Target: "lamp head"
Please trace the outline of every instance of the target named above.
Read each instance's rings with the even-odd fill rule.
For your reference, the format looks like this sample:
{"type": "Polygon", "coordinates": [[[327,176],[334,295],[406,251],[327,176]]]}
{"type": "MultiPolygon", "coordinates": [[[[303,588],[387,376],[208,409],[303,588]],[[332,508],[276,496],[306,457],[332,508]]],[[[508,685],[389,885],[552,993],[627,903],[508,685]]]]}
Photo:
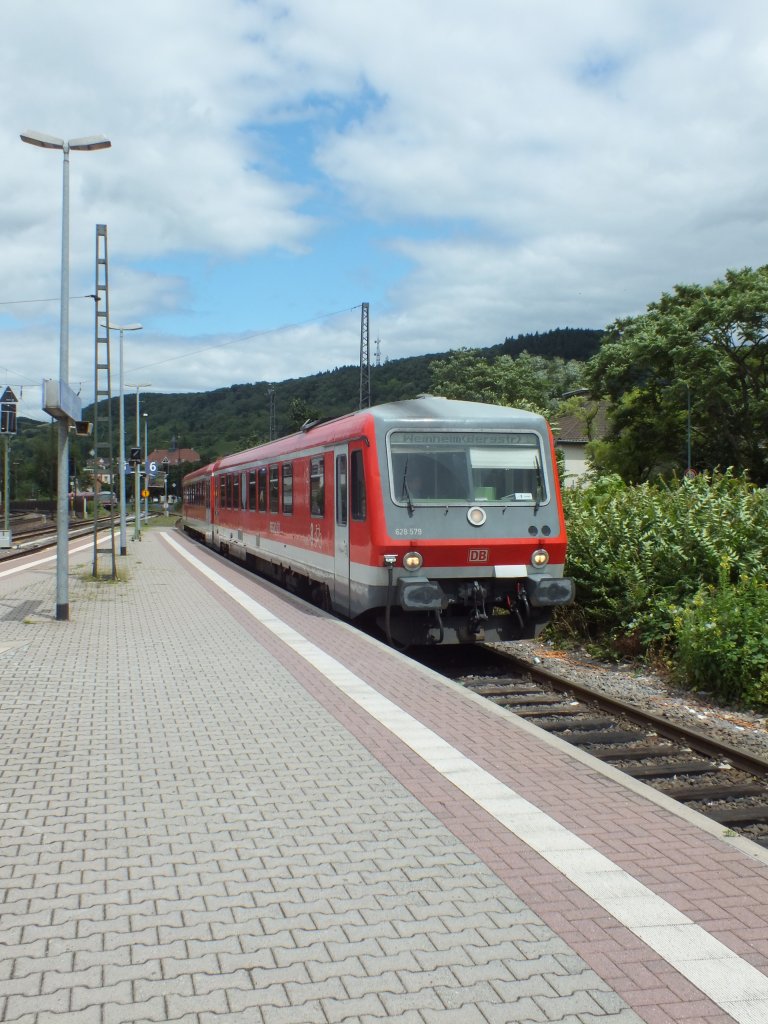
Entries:
{"type": "Polygon", "coordinates": [[[69,140],[68,144],[69,150],[88,151],[106,149],[111,147],[111,141],[102,135],[96,135],[85,137],[69,140]]]}
{"type": "Polygon", "coordinates": [[[26,130],[20,134],[21,140],[29,144],[38,146],[42,148],[59,149],[63,149],[65,145],[65,140],[42,133],[30,130],[26,130]]]}
{"type": "Polygon", "coordinates": [[[44,148],[66,150],[89,151],[110,148],[112,142],[102,135],[97,135],[73,139],[68,141],[44,133],[27,130],[21,133],[20,137],[24,142],[44,148]]]}

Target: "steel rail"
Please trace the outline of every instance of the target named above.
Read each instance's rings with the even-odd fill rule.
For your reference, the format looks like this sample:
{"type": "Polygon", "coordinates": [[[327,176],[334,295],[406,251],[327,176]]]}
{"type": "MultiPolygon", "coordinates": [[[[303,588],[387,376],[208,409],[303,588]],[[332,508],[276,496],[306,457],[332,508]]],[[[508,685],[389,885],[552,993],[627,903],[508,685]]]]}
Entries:
{"type": "Polygon", "coordinates": [[[639,724],[651,725],[658,734],[670,739],[683,739],[698,752],[721,758],[725,758],[736,767],[750,773],[768,776],[768,760],[737,748],[723,741],[714,739],[698,729],[671,722],[663,717],[635,706],[625,700],[608,695],[591,686],[568,679],[542,667],[533,664],[512,654],[485,647],[497,657],[513,666],[517,671],[529,674],[534,681],[540,680],[559,690],[567,690],[623,715],[639,724]]]}

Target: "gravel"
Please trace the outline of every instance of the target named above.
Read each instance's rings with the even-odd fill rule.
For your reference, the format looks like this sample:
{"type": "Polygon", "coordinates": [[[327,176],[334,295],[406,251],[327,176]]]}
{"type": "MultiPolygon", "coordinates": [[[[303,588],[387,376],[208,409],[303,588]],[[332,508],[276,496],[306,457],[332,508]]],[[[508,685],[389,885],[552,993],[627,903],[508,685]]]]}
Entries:
{"type": "Polygon", "coordinates": [[[682,690],[659,673],[627,663],[614,664],[597,660],[582,649],[565,651],[557,648],[552,642],[519,641],[514,643],[498,645],[518,657],[544,668],[558,677],[583,684],[661,716],[673,722],[685,724],[745,752],[768,759],[768,720],[766,716],[735,708],[717,706],[706,694],[682,690]]]}

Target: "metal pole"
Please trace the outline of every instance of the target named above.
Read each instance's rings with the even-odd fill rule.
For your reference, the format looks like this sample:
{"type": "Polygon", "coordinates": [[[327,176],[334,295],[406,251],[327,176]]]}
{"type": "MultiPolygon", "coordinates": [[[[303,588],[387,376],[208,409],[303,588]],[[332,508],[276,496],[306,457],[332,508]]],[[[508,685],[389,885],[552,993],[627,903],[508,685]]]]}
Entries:
{"type": "MultiPolygon", "coordinates": [[[[140,509],[140,490],[141,478],[140,461],[134,461],[134,495],[135,507],[134,540],[141,540],[140,509]]],[[[139,386],[136,386],[136,448],[140,448],[140,422],[139,413],[140,395],[139,386]]]]}
{"type": "MultiPolygon", "coordinates": [[[[62,249],[61,281],[59,394],[67,393],[66,405],[73,407],[69,397],[71,393],[68,383],[69,371],[69,318],[68,313],[69,289],[69,150],[88,151],[110,148],[111,142],[101,135],[65,140],[38,132],[26,131],[20,135],[23,142],[49,149],[61,149],[63,154],[62,249]]],[[[57,515],[57,599],[56,618],[62,620],[69,619],[68,585],[69,465],[69,414],[63,408],[54,414],[58,420],[57,515]]]]}
{"type": "Polygon", "coordinates": [[[119,536],[120,555],[124,557],[127,553],[126,500],[125,459],[125,426],[124,403],[124,331],[122,326],[119,331],[119,511],[120,515],[119,536]]]}
{"type": "MultiPolygon", "coordinates": [[[[69,426],[67,418],[61,417],[58,421],[57,523],[57,553],[56,620],[69,620],[68,583],[69,465],[69,426]]],[[[62,237],[59,380],[68,386],[69,370],[69,317],[68,313],[69,293],[69,144],[65,142],[63,146],[62,237]]]]}
{"type": "MultiPolygon", "coordinates": [[[[145,485],[145,489],[148,493],[149,485],[149,472],[148,449],[148,414],[144,412],[144,463],[145,485]]],[[[145,521],[148,522],[149,504],[148,496],[144,498],[145,504],[145,521]]]]}
{"type": "Polygon", "coordinates": [[[4,530],[8,536],[10,533],[10,437],[7,436],[3,438],[4,446],[4,530]]]}
{"type": "Polygon", "coordinates": [[[686,383],[687,393],[687,469],[690,474],[692,466],[691,445],[691,400],[690,385],[686,383]]]}

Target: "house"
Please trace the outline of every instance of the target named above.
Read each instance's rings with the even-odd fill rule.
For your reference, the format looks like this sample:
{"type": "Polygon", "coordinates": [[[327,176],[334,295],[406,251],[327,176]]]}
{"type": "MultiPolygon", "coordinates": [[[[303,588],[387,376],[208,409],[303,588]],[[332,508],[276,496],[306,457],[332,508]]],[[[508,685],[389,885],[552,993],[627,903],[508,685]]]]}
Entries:
{"type": "Polygon", "coordinates": [[[608,418],[608,403],[604,401],[586,403],[578,413],[560,415],[552,424],[556,448],[562,453],[563,459],[562,482],[564,486],[576,486],[591,468],[586,451],[589,442],[601,439],[607,435],[609,427],[608,418]]]}
{"type": "Polygon", "coordinates": [[[154,450],[149,454],[148,461],[156,463],[159,469],[186,463],[198,464],[201,460],[200,455],[196,450],[189,448],[177,448],[175,446],[169,449],[158,449],[154,450]]]}

